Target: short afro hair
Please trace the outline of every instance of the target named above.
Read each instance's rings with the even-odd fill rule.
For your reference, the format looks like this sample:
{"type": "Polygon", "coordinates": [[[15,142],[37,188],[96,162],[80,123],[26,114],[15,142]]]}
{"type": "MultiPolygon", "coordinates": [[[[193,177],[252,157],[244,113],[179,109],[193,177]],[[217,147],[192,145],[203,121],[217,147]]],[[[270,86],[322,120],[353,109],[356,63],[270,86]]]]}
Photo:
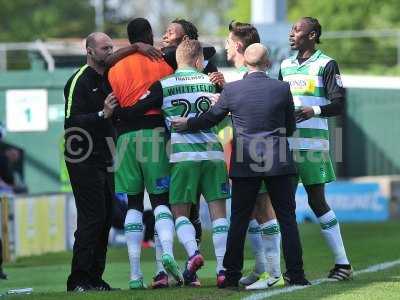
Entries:
{"type": "Polygon", "coordinates": [[[186,36],[187,35],[189,38],[190,39],[197,40],[198,38],[198,31],[195,25],[189,21],[188,21],[184,19],[178,18],[174,20],[170,23],[175,23],[181,25],[186,36]]]}

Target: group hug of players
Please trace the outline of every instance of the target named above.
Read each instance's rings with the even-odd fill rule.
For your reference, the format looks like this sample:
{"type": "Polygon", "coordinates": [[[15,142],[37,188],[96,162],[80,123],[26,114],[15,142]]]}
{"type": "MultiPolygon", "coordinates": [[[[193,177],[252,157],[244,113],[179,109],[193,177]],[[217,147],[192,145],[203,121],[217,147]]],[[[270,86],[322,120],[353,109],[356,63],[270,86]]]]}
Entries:
{"type": "MultiPolygon", "coordinates": [[[[142,219],[144,190],[148,192],[155,219],[156,274],[151,284],[153,288],[169,287],[172,278],[177,285],[197,286],[201,284],[196,272],[205,264],[200,249],[201,225],[199,221],[198,205],[201,194],[207,202],[212,222],[212,239],[215,253],[217,286],[223,287],[225,276],[223,262],[229,225],[226,215],[225,200],[231,196],[226,160],[229,155],[229,139],[225,133],[229,133],[229,119],[213,130],[185,133],[177,132],[170,123],[176,117],[195,117],[209,110],[225,83],[224,77],[210,60],[215,53],[214,47],[199,44],[197,29],[191,22],[179,18],[170,23],[163,38],[162,58],[153,58],[159,54],[154,51],[152,59],[138,52],[143,47],[150,53],[153,42],[152,28],[146,19],[138,18],[128,24],[128,36],[131,46],[114,53],[112,64],[105,75],[115,103],[114,118],[118,135],[116,150],[115,191],[128,195],[128,210],[125,222],[125,232],[130,264],[129,289],[141,289],[146,288],[141,270],[140,258],[144,227],[142,219]],[[175,260],[173,252],[174,233],[186,251],[188,258],[182,270],[175,260]]],[[[296,134],[288,141],[297,161],[298,175],[306,190],[310,206],[320,223],[322,234],[334,256],[335,264],[328,276],[333,279],[344,280],[351,278],[352,269],[347,257],[336,216],[325,201],[324,184],[336,180],[329,154],[329,138],[327,118],[341,113],[344,103],[344,92],[337,63],[315,47],[321,35],[321,27],[317,19],[305,17],[294,24],[289,36],[290,47],[298,53],[282,61],[279,78],[289,82],[296,110],[297,128],[296,134]]],[[[280,229],[265,186],[261,186],[248,230],[248,237],[255,260],[254,270],[239,281],[248,289],[262,289],[284,285],[284,278],[280,266],[280,229]]],[[[242,79],[246,72],[244,52],[249,45],[261,42],[255,26],[246,23],[232,22],[229,26],[229,34],[226,42],[227,60],[236,66],[237,81],[242,79]]]]}

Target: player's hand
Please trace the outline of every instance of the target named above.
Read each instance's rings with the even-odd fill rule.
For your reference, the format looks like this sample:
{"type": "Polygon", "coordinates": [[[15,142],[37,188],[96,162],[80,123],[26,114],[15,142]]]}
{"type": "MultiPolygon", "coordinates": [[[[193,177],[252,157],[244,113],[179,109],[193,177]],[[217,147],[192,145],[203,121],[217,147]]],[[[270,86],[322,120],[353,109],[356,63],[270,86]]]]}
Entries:
{"type": "Polygon", "coordinates": [[[220,98],[220,94],[218,93],[211,95],[209,99],[210,99],[211,103],[211,106],[215,105],[218,101],[220,98]]]}
{"type": "Polygon", "coordinates": [[[171,123],[173,128],[177,131],[184,131],[188,129],[187,122],[188,118],[181,117],[177,117],[173,119],[171,123]]]}
{"type": "Polygon", "coordinates": [[[163,57],[162,52],[151,45],[140,42],[138,42],[134,44],[138,46],[137,51],[142,54],[148,57],[152,60],[158,60],[162,58],[163,57]]]}
{"type": "Polygon", "coordinates": [[[211,82],[216,85],[220,85],[218,86],[223,87],[225,83],[225,79],[223,74],[220,72],[213,72],[208,74],[211,82]]]}
{"type": "Polygon", "coordinates": [[[117,99],[113,93],[110,93],[106,98],[104,104],[103,110],[104,114],[104,118],[106,118],[106,119],[112,116],[114,109],[118,106],[118,102],[117,99]]]}
{"type": "Polygon", "coordinates": [[[315,115],[312,107],[303,107],[295,111],[296,122],[298,123],[309,119],[313,117],[315,115]]]}

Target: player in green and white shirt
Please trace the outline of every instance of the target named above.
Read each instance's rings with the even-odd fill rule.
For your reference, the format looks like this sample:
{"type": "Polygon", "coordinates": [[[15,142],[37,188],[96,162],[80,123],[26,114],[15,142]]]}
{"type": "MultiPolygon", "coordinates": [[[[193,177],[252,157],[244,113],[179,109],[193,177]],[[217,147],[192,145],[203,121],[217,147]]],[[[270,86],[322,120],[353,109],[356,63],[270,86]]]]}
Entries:
{"type": "Polygon", "coordinates": [[[229,183],[222,145],[213,131],[201,131],[194,133],[179,133],[170,128],[170,122],[176,117],[185,117],[198,116],[208,111],[211,106],[211,98],[215,91],[215,87],[211,82],[208,76],[198,71],[202,69],[204,59],[200,43],[195,40],[184,40],[178,47],[176,53],[178,68],[175,73],[153,84],[150,88],[146,97],[130,108],[131,117],[134,118],[151,108],[161,107],[166,120],[166,124],[171,133],[170,144],[171,179],[169,200],[175,217],[175,226],[178,239],[184,247],[189,257],[184,274],[185,283],[192,283],[198,269],[204,264],[204,260],[199,251],[195,237],[195,230],[188,218],[192,204],[197,202],[199,193],[203,195],[208,204],[213,226],[213,240],[217,262],[217,286],[224,282],[224,270],[222,265],[225,252],[228,224],[226,217],[225,201],[230,195],[229,183]]]}
{"type": "Polygon", "coordinates": [[[299,173],[299,178],[304,185],[308,198],[309,205],[319,220],[321,227],[322,233],[334,255],[335,261],[335,266],[329,273],[328,277],[338,280],[346,280],[352,276],[352,270],[345,251],[338,222],[334,213],[326,202],[324,189],[326,183],[336,180],[329,153],[329,146],[328,117],[339,115],[343,111],[345,95],[337,63],[321,51],[316,49],[321,33],[321,26],[316,18],[304,17],[294,24],[289,36],[289,40],[291,48],[298,51],[296,55],[284,60],[281,65],[280,74],[280,79],[289,82],[296,110],[297,130],[292,138],[288,139],[290,147],[293,150],[299,173]]]}
{"type": "MultiPolygon", "coordinates": [[[[246,290],[264,289],[284,285],[284,281],[282,277],[280,265],[280,249],[281,239],[280,228],[276,216],[266,189],[265,184],[262,184],[259,193],[254,210],[250,218],[247,237],[250,243],[251,249],[255,259],[255,265],[253,271],[240,279],[239,284],[246,286],[246,290]]],[[[229,26],[230,32],[226,41],[227,60],[235,65],[236,71],[233,80],[241,80],[248,70],[245,65],[244,52],[249,45],[261,42],[257,30],[253,25],[247,23],[233,22],[229,26]]],[[[209,77],[216,80],[222,74],[220,73],[213,73],[209,77]]]]}

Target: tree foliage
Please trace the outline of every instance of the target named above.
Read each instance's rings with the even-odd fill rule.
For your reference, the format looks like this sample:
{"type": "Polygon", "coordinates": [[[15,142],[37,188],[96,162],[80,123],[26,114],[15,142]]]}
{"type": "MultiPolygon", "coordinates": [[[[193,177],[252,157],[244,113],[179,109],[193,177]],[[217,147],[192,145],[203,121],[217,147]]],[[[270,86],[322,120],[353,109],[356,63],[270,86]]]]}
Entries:
{"type": "Polygon", "coordinates": [[[0,19],[0,42],[31,41],[37,39],[58,38],[84,36],[94,30],[94,10],[88,1],[76,0],[61,1],[43,0],[12,0],[1,0],[0,19]]]}
{"type": "Polygon", "coordinates": [[[235,20],[241,22],[250,22],[251,20],[251,0],[233,0],[230,9],[227,11],[226,16],[227,14],[227,19],[231,20],[235,20]]]}
{"type": "Polygon", "coordinates": [[[324,39],[324,32],[331,31],[368,30],[400,29],[400,1],[396,0],[352,0],[330,1],[298,0],[288,0],[288,18],[291,23],[304,16],[312,16],[318,19],[322,26],[322,43],[321,48],[327,52],[327,54],[338,60],[341,65],[349,69],[369,69],[378,66],[389,67],[393,66],[397,63],[396,50],[397,37],[368,37],[356,38],[324,39]]]}

